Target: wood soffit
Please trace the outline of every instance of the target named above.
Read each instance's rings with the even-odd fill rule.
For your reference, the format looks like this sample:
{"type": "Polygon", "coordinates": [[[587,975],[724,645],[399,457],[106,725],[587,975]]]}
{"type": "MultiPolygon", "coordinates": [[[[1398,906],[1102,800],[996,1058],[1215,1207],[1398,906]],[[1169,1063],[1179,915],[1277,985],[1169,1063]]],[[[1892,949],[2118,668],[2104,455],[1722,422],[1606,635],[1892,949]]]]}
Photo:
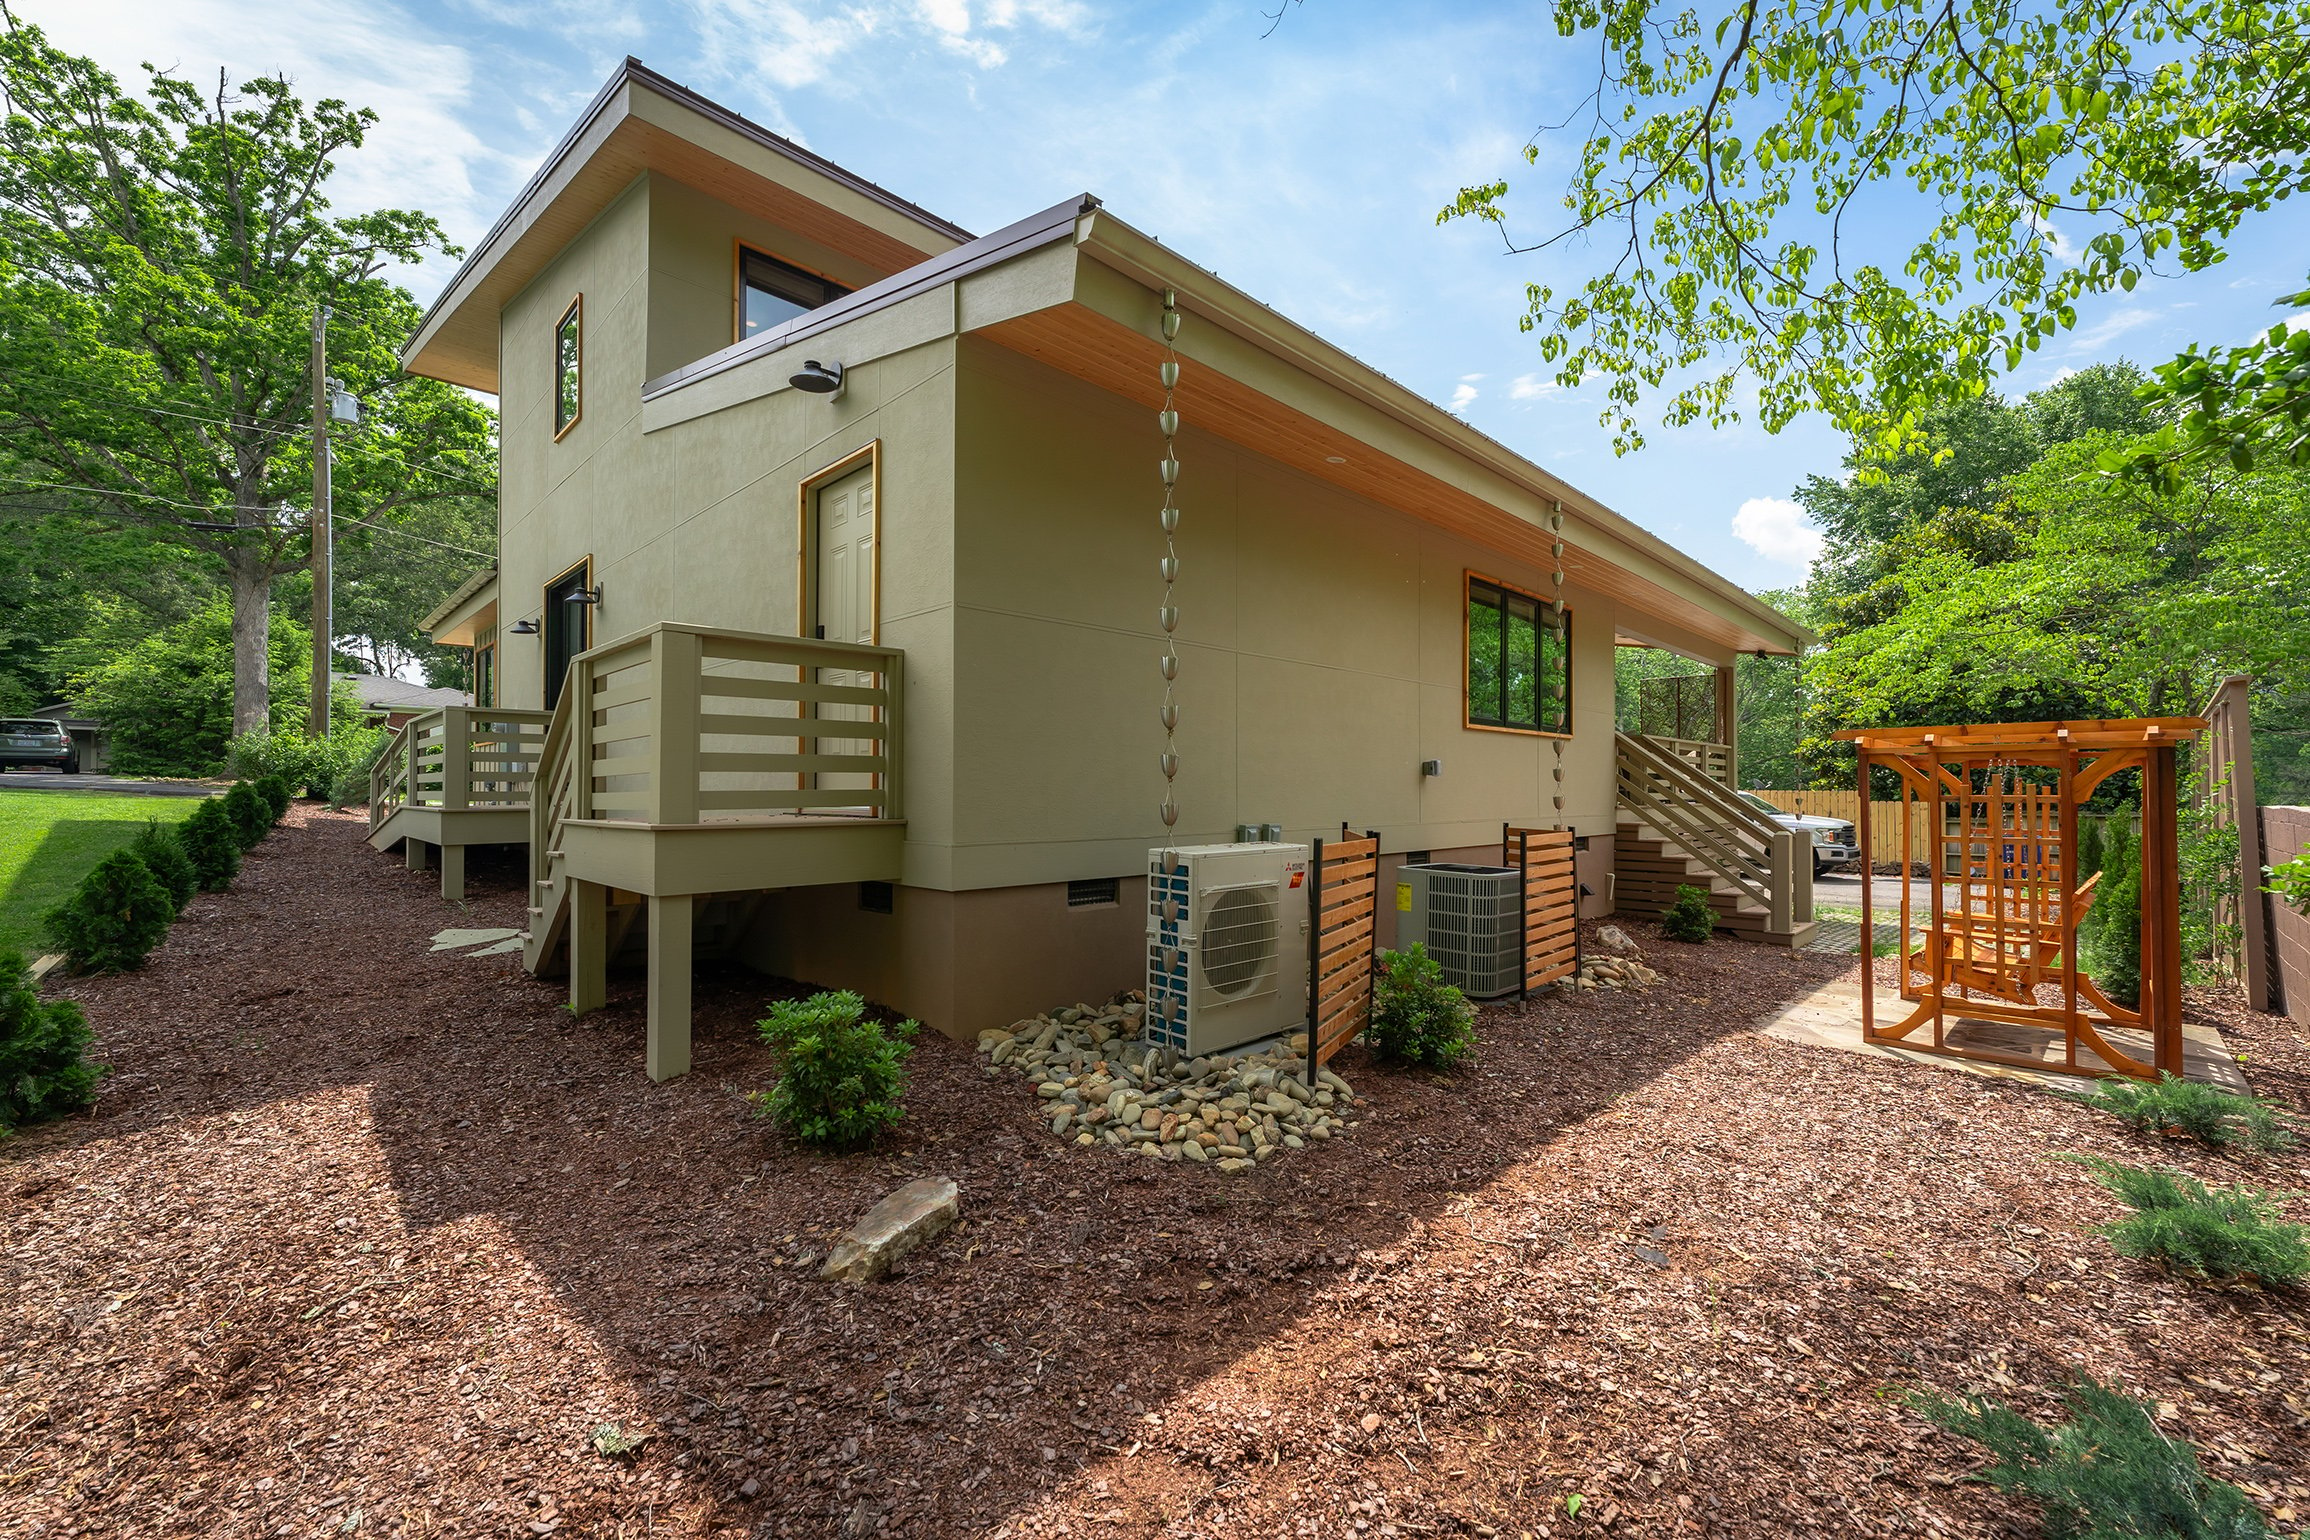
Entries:
{"type": "MultiPolygon", "coordinates": [[[[405,362],[411,371],[493,394],[498,390],[499,319],[502,309],[644,173],[655,172],[756,217],[839,252],[885,275],[908,268],[952,245],[926,230],[919,249],[641,117],[623,116],[601,142],[535,210],[526,224],[496,233],[492,240],[506,243],[405,362]]],[[[796,177],[807,180],[816,174],[797,166],[796,177]]]]}
{"type": "MultiPolygon", "coordinates": [[[[1210,369],[1189,363],[1181,371],[1175,402],[1185,425],[1207,431],[1361,498],[1405,513],[1545,572],[1553,565],[1549,531],[1367,445],[1319,420],[1210,369]]],[[[1163,404],[1157,369],[1165,354],[1159,343],[1085,306],[1070,303],[996,323],[975,334],[1155,412],[1163,404]]],[[[1723,614],[1703,607],[1568,541],[1563,566],[1570,582],[1671,622],[1718,645],[1744,652],[1774,645],[1723,614]]]]}

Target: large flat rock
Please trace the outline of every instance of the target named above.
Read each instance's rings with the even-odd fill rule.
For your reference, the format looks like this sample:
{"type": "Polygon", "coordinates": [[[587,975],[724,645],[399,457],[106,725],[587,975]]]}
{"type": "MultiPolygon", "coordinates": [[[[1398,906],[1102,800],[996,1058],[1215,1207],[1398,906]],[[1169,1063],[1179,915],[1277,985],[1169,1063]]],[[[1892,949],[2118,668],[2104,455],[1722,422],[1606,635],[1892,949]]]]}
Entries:
{"type": "Polygon", "coordinates": [[[949,1178],[922,1178],[907,1183],[883,1197],[832,1249],[820,1277],[862,1284],[884,1275],[895,1261],[937,1237],[955,1222],[959,1214],[958,1186],[949,1178]]]}

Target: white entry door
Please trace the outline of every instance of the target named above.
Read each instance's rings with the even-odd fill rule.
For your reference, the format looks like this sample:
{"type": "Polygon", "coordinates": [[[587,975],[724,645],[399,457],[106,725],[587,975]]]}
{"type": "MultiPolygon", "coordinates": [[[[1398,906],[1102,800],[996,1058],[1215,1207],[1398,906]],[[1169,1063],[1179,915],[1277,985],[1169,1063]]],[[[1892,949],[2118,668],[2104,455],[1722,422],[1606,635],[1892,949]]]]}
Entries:
{"type": "MultiPolygon", "coordinates": [[[[817,635],[824,640],[871,644],[877,640],[874,573],[876,520],[874,470],[871,464],[817,490],[814,582],[817,635]]],[[[819,773],[816,783],[820,789],[868,788],[875,784],[875,776],[861,772],[819,773]]],[[[860,755],[874,752],[872,741],[820,739],[815,752],[824,755],[860,755]]],[[[871,672],[831,668],[818,671],[821,684],[868,686],[875,682],[871,672]]],[[[871,716],[871,708],[853,705],[824,705],[821,716],[865,720],[871,716]]]]}

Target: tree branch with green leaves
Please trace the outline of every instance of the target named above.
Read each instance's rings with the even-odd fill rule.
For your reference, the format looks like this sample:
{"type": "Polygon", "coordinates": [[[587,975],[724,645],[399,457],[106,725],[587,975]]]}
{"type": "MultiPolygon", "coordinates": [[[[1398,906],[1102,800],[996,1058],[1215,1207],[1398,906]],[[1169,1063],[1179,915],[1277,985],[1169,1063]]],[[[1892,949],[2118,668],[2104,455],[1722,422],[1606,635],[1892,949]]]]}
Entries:
{"type": "MultiPolygon", "coordinates": [[[[1466,187],[1437,217],[1492,222],[1512,253],[1594,242],[1610,257],[1571,294],[1534,282],[1522,320],[1565,388],[1604,383],[1603,419],[1621,453],[1643,444],[1640,406],[1652,398],[1664,423],[1725,425],[1750,410],[1772,431],[1816,408],[1863,442],[1898,452],[1930,410],[1976,397],[2077,320],[2081,300],[2132,289],[2145,275],[2203,270],[2222,260],[2241,225],[2310,182],[2310,3],[2240,5],[2204,0],[1746,0],[1721,13],[1625,0],[1555,0],[1558,33],[1597,43],[1596,84],[1573,117],[1538,132],[1523,154],[1536,169],[1573,135],[1566,218],[1526,239],[1513,230],[1508,180],[1466,187]]],[[[2178,429],[2168,456],[2225,452],[2239,408],[2291,421],[2304,381],[2265,370],[2257,384],[2241,371],[2229,396],[2207,393],[2207,373],[2183,372],[2206,421],[2178,429]]]]}

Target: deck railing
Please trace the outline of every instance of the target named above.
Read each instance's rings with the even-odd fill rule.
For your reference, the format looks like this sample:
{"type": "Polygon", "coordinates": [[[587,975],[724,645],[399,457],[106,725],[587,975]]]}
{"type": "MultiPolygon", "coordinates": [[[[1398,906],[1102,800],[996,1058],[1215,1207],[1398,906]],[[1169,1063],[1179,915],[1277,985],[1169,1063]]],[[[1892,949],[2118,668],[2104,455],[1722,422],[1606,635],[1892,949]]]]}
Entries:
{"type": "Polygon", "coordinates": [[[416,807],[448,810],[525,808],[529,805],[531,780],[548,721],[546,712],[508,708],[445,707],[413,717],[395,732],[371,770],[369,813],[372,830],[401,808],[416,807]]]}
{"type": "MultiPolygon", "coordinates": [[[[903,817],[903,650],[663,623],[581,654],[572,664],[537,758],[530,844],[534,915],[552,914],[565,878],[561,828],[572,820],[616,820],[667,826],[752,822],[810,816],[903,817]]],[[[531,967],[551,943],[546,927],[532,925],[531,967]]]]}
{"type": "Polygon", "coordinates": [[[1812,918],[1812,846],[1809,838],[1785,828],[1738,797],[1679,751],[1687,742],[1616,733],[1617,799],[1621,807],[1767,911],[1767,932],[1785,935],[1812,918]]]}
{"type": "Polygon", "coordinates": [[[1733,757],[1729,746],[1715,741],[1637,734],[1632,736],[1660,752],[1670,754],[1682,760],[1693,770],[1721,786],[1731,789],[1733,757]]]}

